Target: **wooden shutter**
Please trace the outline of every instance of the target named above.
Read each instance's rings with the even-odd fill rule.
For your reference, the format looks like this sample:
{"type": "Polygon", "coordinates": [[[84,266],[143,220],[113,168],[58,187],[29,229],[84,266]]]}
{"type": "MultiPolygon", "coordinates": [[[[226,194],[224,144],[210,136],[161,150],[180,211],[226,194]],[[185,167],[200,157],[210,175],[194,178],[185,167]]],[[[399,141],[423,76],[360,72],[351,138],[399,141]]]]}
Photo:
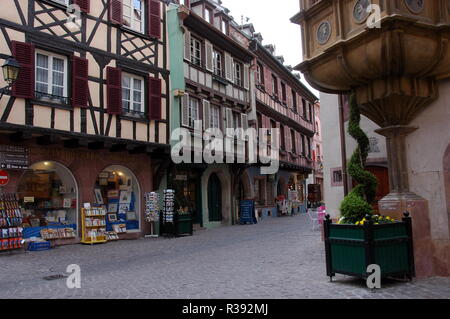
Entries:
{"type": "Polygon", "coordinates": [[[184,59],[188,61],[191,61],[191,36],[189,31],[187,30],[185,30],[184,37],[184,59]]]}
{"type": "Polygon", "coordinates": [[[181,125],[187,127],[189,126],[189,94],[185,93],[181,98],[181,125]]]}
{"type": "Polygon", "coordinates": [[[213,47],[211,43],[209,41],[205,40],[205,66],[207,70],[213,72],[213,47]]]}
{"type": "Polygon", "coordinates": [[[107,69],[107,112],[110,114],[121,114],[122,110],[122,74],[121,69],[117,68],[109,67],[107,69]]]}
{"type": "Polygon", "coordinates": [[[234,75],[233,72],[233,60],[230,54],[226,52],[225,53],[225,78],[229,81],[233,82],[234,75]]]}
{"type": "Polygon", "coordinates": [[[286,126],[285,127],[285,147],[287,152],[292,152],[291,141],[291,131],[290,127],[286,126]]]}
{"type": "Polygon", "coordinates": [[[88,13],[89,13],[90,9],[90,0],[74,0],[73,3],[79,6],[81,11],[88,13]]]}
{"type": "Polygon", "coordinates": [[[265,87],[264,85],[265,90],[268,94],[272,94],[273,92],[272,85],[273,87],[272,80],[272,74],[269,68],[268,67],[264,67],[264,76],[263,74],[265,81],[265,87]]]}
{"type": "Polygon", "coordinates": [[[249,66],[245,64],[244,66],[243,75],[243,84],[245,89],[248,90],[249,90],[249,66]]]}
{"type": "Polygon", "coordinates": [[[27,43],[12,41],[12,54],[19,64],[21,68],[19,73],[18,78],[12,87],[12,96],[23,98],[34,98],[35,86],[35,48],[33,44],[27,43]]]}
{"type": "Polygon", "coordinates": [[[148,33],[150,37],[159,38],[157,39],[161,38],[161,5],[159,0],[147,0],[148,15],[148,33]]]}
{"type": "Polygon", "coordinates": [[[246,140],[248,140],[248,136],[245,135],[246,131],[248,128],[248,115],[243,113],[241,115],[241,127],[243,130],[242,134],[241,139],[246,140]]]}
{"type": "Polygon", "coordinates": [[[123,9],[122,0],[110,0],[109,5],[109,18],[111,22],[118,24],[122,24],[123,13],[123,9]]]}
{"type": "Polygon", "coordinates": [[[89,88],[88,87],[88,60],[84,58],[73,56],[72,59],[72,107],[87,107],[88,105],[89,88]]]}
{"type": "Polygon", "coordinates": [[[211,127],[210,118],[210,111],[211,113],[210,106],[210,102],[206,100],[203,100],[203,126],[205,131],[211,127]]]}
{"type": "Polygon", "coordinates": [[[162,120],[162,98],[161,96],[162,82],[160,78],[149,77],[148,86],[148,115],[150,120],[162,120]]]}

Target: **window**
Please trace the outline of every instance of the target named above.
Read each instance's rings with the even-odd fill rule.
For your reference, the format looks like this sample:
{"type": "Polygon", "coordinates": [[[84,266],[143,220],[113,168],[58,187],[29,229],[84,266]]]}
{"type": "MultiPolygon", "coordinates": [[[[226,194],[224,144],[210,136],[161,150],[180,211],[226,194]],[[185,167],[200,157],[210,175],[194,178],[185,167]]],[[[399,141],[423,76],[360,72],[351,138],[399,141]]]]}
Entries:
{"type": "Polygon", "coordinates": [[[276,76],[274,75],[272,75],[272,88],[274,95],[278,95],[278,81],[276,76]]]}
{"type": "Polygon", "coordinates": [[[204,14],[204,18],[207,22],[211,23],[212,11],[210,9],[206,8],[205,7],[204,14]]]}
{"type": "Polygon", "coordinates": [[[123,0],[123,25],[132,29],[138,32],[144,33],[144,23],[145,25],[144,16],[144,0],[123,0]]]}
{"type": "Polygon", "coordinates": [[[240,113],[234,112],[233,113],[233,128],[236,129],[240,128],[240,113]]]}
{"type": "Polygon", "coordinates": [[[129,113],[144,114],[145,112],[144,84],[144,78],[130,74],[122,73],[122,105],[123,111],[129,113]]]}
{"type": "Polygon", "coordinates": [[[280,146],[281,150],[285,150],[285,129],[283,125],[280,125],[280,143],[281,141],[280,146]]]}
{"type": "Polygon", "coordinates": [[[292,107],[294,112],[297,113],[298,113],[297,98],[296,92],[293,89],[292,91],[292,99],[293,103],[292,107]]]}
{"type": "Polygon", "coordinates": [[[309,116],[308,118],[310,122],[312,122],[312,118],[313,112],[312,104],[311,103],[307,104],[309,105],[309,116]]]}
{"type": "Polygon", "coordinates": [[[308,157],[310,160],[312,156],[311,155],[311,138],[307,137],[307,143],[308,151],[307,155],[308,153],[308,157]]]}
{"type": "Polygon", "coordinates": [[[257,63],[257,80],[258,84],[263,85],[264,85],[264,71],[263,67],[261,63],[257,63]]]}
{"type": "Polygon", "coordinates": [[[48,99],[62,101],[68,104],[67,95],[68,97],[67,82],[68,70],[66,57],[38,50],[36,50],[36,78],[35,85],[36,97],[39,99],[48,99]]]}
{"type": "Polygon", "coordinates": [[[222,76],[223,73],[222,72],[223,69],[222,64],[222,54],[218,51],[214,50],[213,53],[214,75],[215,74],[219,76],[222,76]]]}
{"type": "Polygon", "coordinates": [[[228,27],[228,23],[226,21],[222,20],[221,23],[221,29],[222,33],[227,34],[228,27]]]}
{"type": "Polygon", "coordinates": [[[220,129],[220,112],[219,107],[211,105],[210,110],[210,128],[215,128],[220,129]]]}
{"type": "Polygon", "coordinates": [[[59,4],[67,5],[69,4],[69,0],[51,0],[54,2],[61,3],[59,4]]]}
{"type": "Polygon", "coordinates": [[[238,62],[234,62],[234,82],[236,85],[241,86],[243,85],[242,76],[242,65],[238,62]]]}
{"type": "Polygon", "coordinates": [[[303,113],[303,117],[302,115],[303,119],[305,119],[306,121],[307,117],[307,108],[306,104],[307,102],[303,99],[302,98],[303,113]]]}
{"type": "Polygon", "coordinates": [[[292,153],[296,154],[297,152],[296,148],[296,144],[295,131],[293,130],[291,130],[291,139],[292,149],[292,153]]]}
{"type": "Polygon", "coordinates": [[[199,100],[195,98],[190,97],[189,100],[189,115],[188,113],[189,121],[189,127],[194,128],[194,121],[200,120],[199,119],[199,100]]]}
{"type": "Polygon", "coordinates": [[[282,95],[282,101],[285,102],[286,102],[287,98],[286,89],[286,85],[283,83],[281,83],[282,95]]]}
{"type": "Polygon", "coordinates": [[[306,151],[305,136],[303,135],[301,135],[302,152],[302,155],[305,156],[306,156],[306,151]]]}
{"type": "Polygon", "coordinates": [[[192,37],[191,38],[191,59],[192,63],[198,66],[201,66],[201,42],[196,39],[192,37]]]}
{"type": "Polygon", "coordinates": [[[343,186],[343,172],[341,168],[334,168],[332,169],[331,170],[331,185],[332,187],[343,186]]]}

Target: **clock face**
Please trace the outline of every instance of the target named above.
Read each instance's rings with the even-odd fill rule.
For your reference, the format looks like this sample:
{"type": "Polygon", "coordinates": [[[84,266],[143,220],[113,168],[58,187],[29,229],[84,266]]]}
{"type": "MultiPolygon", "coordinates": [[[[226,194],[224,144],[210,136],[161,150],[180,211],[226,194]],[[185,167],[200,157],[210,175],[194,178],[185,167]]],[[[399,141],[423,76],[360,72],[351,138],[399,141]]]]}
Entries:
{"type": "Polygon", "coordinates": [[[331,26],[329,22],[327,21],[323,21],[319,26],[317,32],[317,39],[319,43],[323,45],[323,44],[327,43],[331,35],[331,26]]]}
{"type": "Polygon", "coordinates": [[[421,12],[423,10],[424,6],[424,0],[405,0],[406,5],[411,12],[416,13],[416,14],[421,12]]]}
{"type": "Polygon", "coordinates": [[[365,21],[369,14],[367,11],[367,9],[371,3],[370,4],[370,0],[358,0],[355,4],[353,11],[353,16],[357,23],[361,23],[365,21]]]}

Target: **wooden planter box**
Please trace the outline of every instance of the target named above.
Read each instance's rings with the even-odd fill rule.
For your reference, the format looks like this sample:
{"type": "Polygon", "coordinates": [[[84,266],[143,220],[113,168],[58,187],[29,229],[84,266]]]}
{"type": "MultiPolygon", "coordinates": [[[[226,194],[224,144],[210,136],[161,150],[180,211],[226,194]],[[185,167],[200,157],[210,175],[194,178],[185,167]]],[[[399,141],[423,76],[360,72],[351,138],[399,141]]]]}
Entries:
{"type": "Polygon", "coordinates": [[[389,224],[374,225],[373,222],[368,222],[363,226],[333,224],[329,216],[327,216],[324,225],[324,230],[326,257],[327,275],[332,280],[336,273],[363,278],[368,278],[367,268],[369,265],[376,264],[380,266],[382,277],[396,277],[412,279],[415,275],[412,234],[411,219],[407,213],[401,222],[389,224]]]}
{"type": "Polygon", "coordinates": [[[185,236],[187,235],[192,236],[193,234],[193,219],[191,214],[187,215],[179,215],[177,212],[176,217],[175,227],[176,229],[176,236],[185,236]]]}

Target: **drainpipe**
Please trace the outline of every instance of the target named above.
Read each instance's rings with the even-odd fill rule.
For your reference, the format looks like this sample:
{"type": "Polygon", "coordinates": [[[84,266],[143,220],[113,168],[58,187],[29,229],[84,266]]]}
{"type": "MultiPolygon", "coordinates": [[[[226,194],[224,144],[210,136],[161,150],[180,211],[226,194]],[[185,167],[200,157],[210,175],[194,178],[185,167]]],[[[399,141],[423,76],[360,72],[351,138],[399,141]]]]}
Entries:
{"type": "Polygon", "coordinates": [[[339,95],[339,115],[340,137],[341,142],[342,168],[343,179],[344,191],[344,195],[347,196],[349,192],[348,176],[347,169],[347,163],[346,146],[345,129],[343,99],[343,95],[339,95]]]}

